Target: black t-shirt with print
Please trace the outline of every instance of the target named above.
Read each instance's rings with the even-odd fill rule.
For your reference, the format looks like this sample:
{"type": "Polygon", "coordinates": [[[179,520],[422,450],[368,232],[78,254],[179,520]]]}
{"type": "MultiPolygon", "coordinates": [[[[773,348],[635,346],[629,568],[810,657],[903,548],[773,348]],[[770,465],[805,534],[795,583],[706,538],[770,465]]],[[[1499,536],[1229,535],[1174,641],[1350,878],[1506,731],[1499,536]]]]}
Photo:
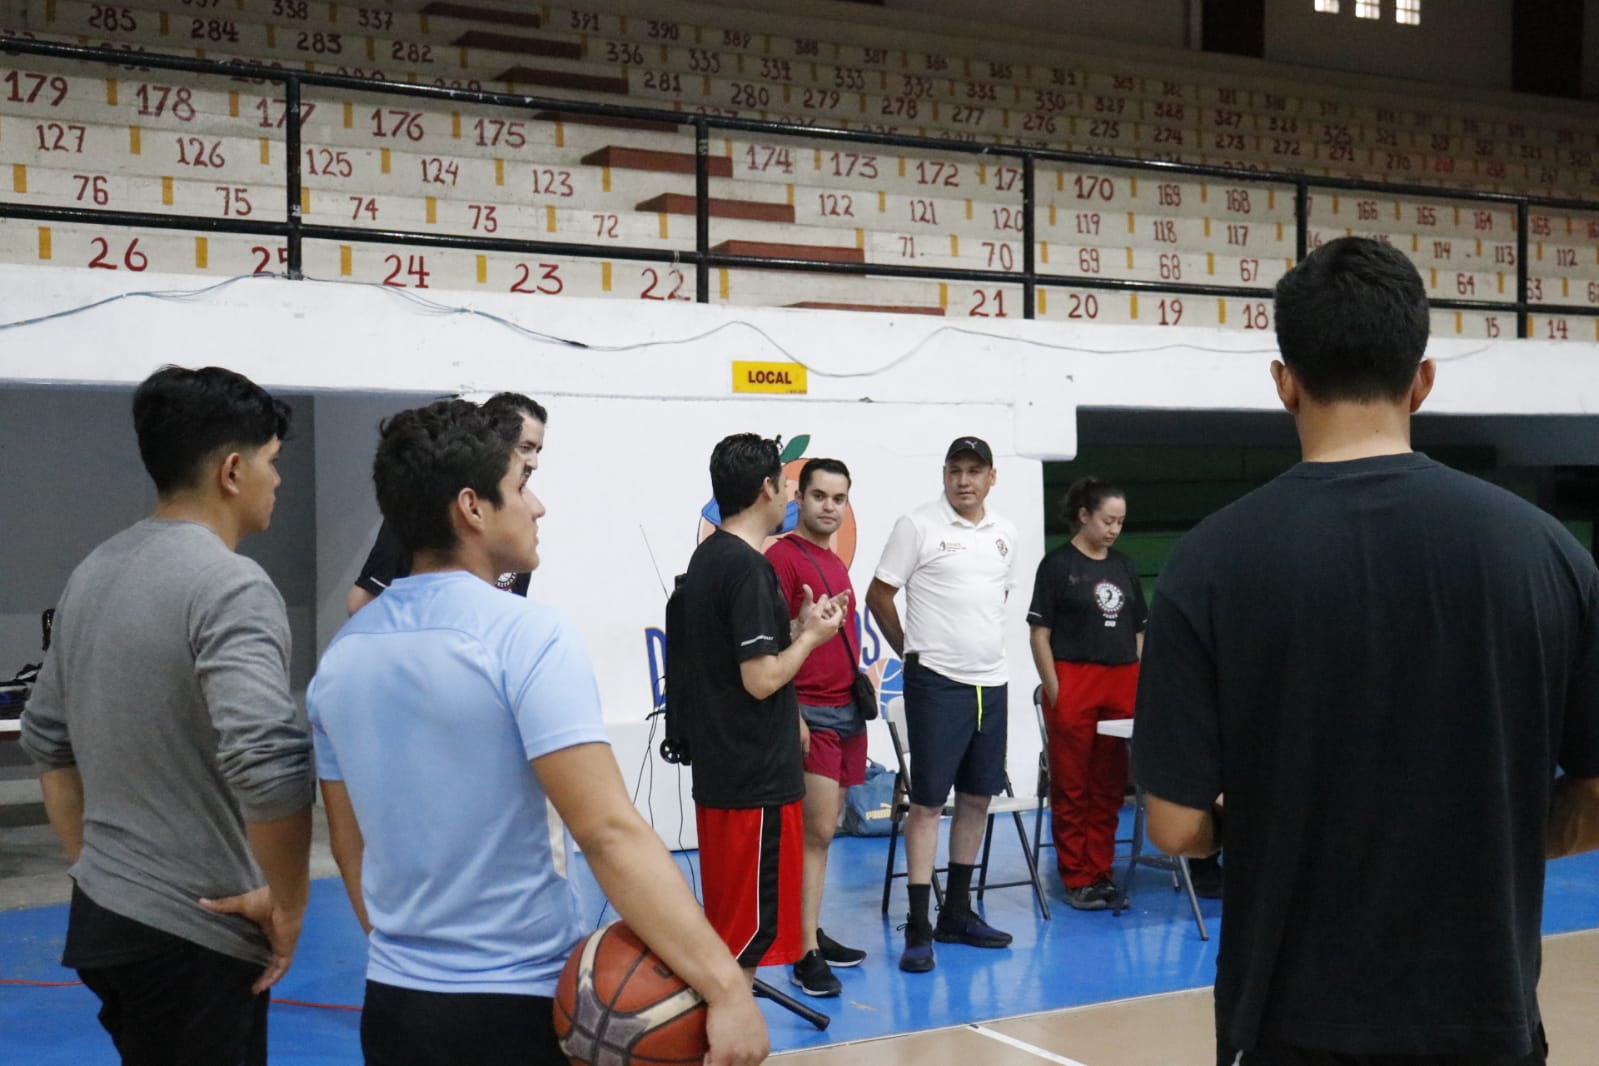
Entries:
{"type": "MultiPolygon", "coordinates": [[[[411,570],[410,554],[384,520],[380,527],[372,548],[355,584],[373,596],[381,595],[393,581],[409,575],[411,570]]],[[[531,572],[500,574],[496,580],[496,588],[526,597],[530,586],[531,572]]]]}
{"type": "Polygon", "coordinates": [[[719,530],[698,546],[690,561],[682,591],[687,626],[681,638],[686,647],[668,647],[669,670],[687,670],[691,685],[685,717],[692,754],[693,799],[703,807],[744,809],[795,802],[805,795],[796,690],[792,681],[764,700],[754,699],[743,686],[740,663],[754,657],[778,654],[791,643],[789,614],[776,573],[764,556],[736,536],[719,530]]]}
{"type": "Polygon", "coordinates": [[[1049,628],[1051,651],[1055,661],[1120,665],[1138,660],[1136,635],[1143,630],[1148,615],[1139,577],[1130,558],[1112,549],[1104,560],[1089,558],[1068,541],[1045,555],[1038,566],[1028,618],[1029,624],[1049,628]]]}
{"type": "Polygon", "coordinates": [[[1557,772],[1599,777],[1599,575],[1592,556],[1555,519],[1518,497],[1413,453],[1344,462],[1301,464],[1199,524],[1172,551],[1153,598],[1136,707],[1135,773],[1148,793],[1199,810],[1224,792],[1226,888],[1215,994],[1219,1036],[1236,1049],[1271,1041],[1349,1054],[1524,1055],[1538,1045],[1542,907],[1551,783],[1557,772]]]}

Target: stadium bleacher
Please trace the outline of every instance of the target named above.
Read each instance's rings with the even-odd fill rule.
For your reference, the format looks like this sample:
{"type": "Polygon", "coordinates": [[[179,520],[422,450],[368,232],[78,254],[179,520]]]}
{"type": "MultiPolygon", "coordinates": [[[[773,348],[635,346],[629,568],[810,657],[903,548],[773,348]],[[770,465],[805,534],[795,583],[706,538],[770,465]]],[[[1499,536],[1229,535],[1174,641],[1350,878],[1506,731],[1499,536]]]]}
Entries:
{"type": "MultiPolygon", "coordinates": [[[[306,240],[305,273],[425,288],[490,288],[534,294],[693,299],[694,273],[665,260],[696,249],[695,114],[960,142],[948,151],[713,128],[708,154],[710,254],[852,265],[869,273],[850,276],[728,266],[713,270],[708,297],[723,302],[1021,317],[1027,290],[1002,278],[953,280],[876,276],[871,267],[1022,274],[1027,261],[1023,161],[1004,149],[1037,148],[1107,156],[1103,165],[1040,159],[1033,175],[1034,316],[1058,320],[1262,328],[1261,297],[1181,291],[1226,286],[1265,291],[1296,259],[1295,178],[1309,181],[1309,245],[1354,232],[1393,242],[1416,261],[1434,299],[1508,305],[1437,312],[1435,326],[1446,335],[1514,336],[1519,247],[1527,241],[1528,303],[1599,308],[1599,211],[1532,207],[1521,235],[1515,203],[1452,197],[1458,191],[1599,202],[1599,125],[1509,102],[1497,106],[1416,95],[1399,105],[1386,93],[1241,75],[1189,55],[1168,63],[947,37],[910,25],[895,30],[681,5],[671,20],[596,9],[412,0],[379,8],[304,0],[141,0],[137,6],[54,0],[22,6],[10,35],[120,49],[125,68],[15,54],[0,64],[0,160],[11,167],[10,204],[283,222],[289,119],[279,83],[139,67],[139,51],[408,83],[656,109],[657,118],[607,116],[305,86],[300,115],[301,218],[308,225],[372,231],[390,242],[306,240]],[[393,244],[395,232],[583,246],[581,256],[393,244]],[[1124,159],[1233,168],[1234,179],[1130,169],[1124,159]],[[1316,185],[1317,179],[1431,187],[1427,195],[1316,185]],[[605,258],[605,246],[660,253],[661,263],[605,258]],[[1137,282],[1171,291],[1114,291],[1115,282],[1137,282]]],[[[226,274],[283,269],[284,249],[260,237],[8,218],[0,222],[0,259],[106,269],[226,274]]],[[[1530,316],[1532,336],[1594,340],[1597,320],[1557,313],[1530,316]]]]}

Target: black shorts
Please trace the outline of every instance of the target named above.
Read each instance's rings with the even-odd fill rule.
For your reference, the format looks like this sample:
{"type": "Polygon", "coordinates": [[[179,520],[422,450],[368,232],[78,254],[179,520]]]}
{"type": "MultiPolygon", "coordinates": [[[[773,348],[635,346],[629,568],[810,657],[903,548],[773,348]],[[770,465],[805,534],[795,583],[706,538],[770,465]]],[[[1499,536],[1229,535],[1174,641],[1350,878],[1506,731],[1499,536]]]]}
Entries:
{"type": "Polygon", "coordinates": [[[568,1066],[569,1060],[560,1049],[554,1030],[552,998],[538,996],[489,993],[443,993],[403,988],[368,980],[361,1022],[361,1042],[365,1066],[457,1066],[468,1063],[478,1066],[568,1066]]]}
{"type": "Polygon", "coordinates": [[[1006,785],[1007,711],[1007,686],[970,686],[945,677],[917,662],[905,664],[903,689],[912,768],[910,802],[925,807],[943,807],[952,787],[960,794],[992,796],[1002,793],[1006,785]]]}
{"type": "Polygon", "coordinates": [[[266,1066],[269,993],[255,994],[250,990],[263,971],[263,965],[234,958],[172,936],[169,945],[159,953],[126,963],[78,968],[83,983],[102,1001],[98,1018],[119,1051],[124,1066],[266,1066]]]}

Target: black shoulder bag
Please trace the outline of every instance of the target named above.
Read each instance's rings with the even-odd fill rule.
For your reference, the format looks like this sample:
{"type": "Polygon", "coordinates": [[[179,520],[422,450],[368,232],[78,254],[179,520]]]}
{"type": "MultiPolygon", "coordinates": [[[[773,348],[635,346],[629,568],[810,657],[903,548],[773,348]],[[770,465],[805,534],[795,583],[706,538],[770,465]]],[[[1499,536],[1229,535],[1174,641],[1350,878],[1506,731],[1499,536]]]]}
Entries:
{"type": "MultiPolygon", "coordinates": [[[[856,669],[852,685],[852,697],[864,720],[872,720],[878,718],[879,708],[878,692],[866,672],[856,669]]],[[[826,595],[832,595],[829,583],[818,561],[800,537],[795,536],[794,542],[812,563],[817,572],[826,595]]],[[[852,647],[848,635],[852,627],[847,622],[840,633],[850,654],[852,664],[859,661],[858,649],[852,647]]]]}

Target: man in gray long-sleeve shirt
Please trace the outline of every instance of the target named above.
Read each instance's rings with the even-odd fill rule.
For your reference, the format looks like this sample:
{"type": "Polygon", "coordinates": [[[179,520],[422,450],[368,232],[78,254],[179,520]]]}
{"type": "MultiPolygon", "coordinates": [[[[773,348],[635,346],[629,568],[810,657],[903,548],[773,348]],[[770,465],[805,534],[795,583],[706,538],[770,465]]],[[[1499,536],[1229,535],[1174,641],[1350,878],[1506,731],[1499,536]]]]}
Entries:
{"type": "Polygon", "coordinates": [[[308,898],[308,861],[313,775],[309,732],[288,690],[289,633],[283,599],[259,565],[235,552],[242,538],[268,528],[279,480],[274,464],[290,419],[288,407],[231,370],[167,367],[140,384],[132,404],[141,457],[160,494],[155,513],[97,547],[73,572],[58,607],[53,644],[22,720],[22,742],[39,767],[48,818],[67,851],[75,884],[63,959],[102,1000],[101,1020],[126,1063],[234,1066],[266,1062],[267,989],[285,972],[293,955],[308,898]]]}

